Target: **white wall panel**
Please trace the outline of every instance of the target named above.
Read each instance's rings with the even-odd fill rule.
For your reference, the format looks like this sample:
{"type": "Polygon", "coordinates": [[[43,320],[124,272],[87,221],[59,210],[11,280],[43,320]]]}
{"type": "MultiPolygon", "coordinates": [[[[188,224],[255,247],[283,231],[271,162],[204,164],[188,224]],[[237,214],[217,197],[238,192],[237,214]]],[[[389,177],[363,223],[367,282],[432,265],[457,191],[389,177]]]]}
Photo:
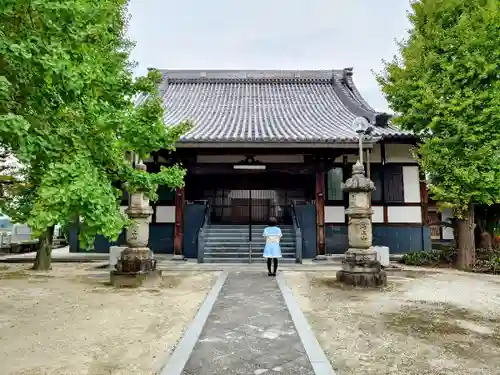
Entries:
{"type": "MultiPolygon", "coordinates": [[[[381,146],[380,144],[376,144],[371,150],[370,158],[370,162],[377,163],[381,163],[381,146]]],[[[347,154],[347,162],[350,163],[355,163],[358,159],[359,158],[359,154],[357,150],[354,154],[347,154]]],[[[344,158],[344,155],[343,155],[336,158],[334,162],[341,163],[342,163],[344,158]]],[[[366,164],[366,149],[364,152],[364,161],[366,164]]]]}
{"type": "Polygon", "coordinates": [[[419,203],[421,200],[420,192],[420,188],[419,167],[417,166],[402,166],[403,177],[404,197],[404,201],[407,203],[419,203]]]}
{"type": "Polygon", "coordinates": [[[422,214],[420,206],[388,206],[388,223],[422,223],[422,214]]]}
{"type": "Polygon", "coordinates": [[[383,206],[372,206],[373,213],[372,218],[372,222],[375,223],[384,223],[384,210],[383,206]]]}
{"type": "MultiPolygon", "coordinates": [[[[442,236],[444,240],[452,240],[454,239],[453,230],[452,228],[443,226],[442,229],[442,236]]],[[[451,208],[445,208],[441,213],[441,221],[444,222],[449,222],[449,218],[450,219],[454,217],[453,212],[451,208]]]]}
{"type": "Polygon", "coordinates": [[[325,223],[345,223],[345,208],[342,206],[326,206],[325,205],[324,210],[325,223]]]}
{"type": "Polygon", "coordinates": [[[409,144],[385,144],[385,152],[386,162],[391,163],[417,163],[412,154],[410,150],[413,146],[409,144]]]}
{"type": "Polygon", "coordinates": [[[157,206],[156,209],[156,222],[159,223],[175,223],[175,206],[157,206]]]}

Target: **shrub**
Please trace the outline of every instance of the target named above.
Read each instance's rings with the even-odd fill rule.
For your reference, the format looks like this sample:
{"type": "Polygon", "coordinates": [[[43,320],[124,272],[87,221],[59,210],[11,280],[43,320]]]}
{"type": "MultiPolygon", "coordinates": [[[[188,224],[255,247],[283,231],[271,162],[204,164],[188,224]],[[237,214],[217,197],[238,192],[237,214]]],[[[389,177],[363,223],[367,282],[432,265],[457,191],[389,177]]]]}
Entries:
{"type": "MultiPolygon", "coordinates": [[[[418,266],[427,266],[434,267],[446,265],[451,265],[455,263],[457,255],[457,251],[454,247],[448,246],[428,251],[419,251],[407,253],[401,258],[400,262],[407,265],[418,266]]],[[[500,248],[498,247],[491,249],[476,249],[476,260],[473,267],[469,271],[481,273],[500,274],[500,248]]]]}
{"type": "Polygon", "coordinates": [[[407,265],[420,266],[437,266],[440,262],[440,254],[439,250],[433,250],[429,251],[423,251],[411,252],[406,254],[402,257],[400,262],[407,265]]]}

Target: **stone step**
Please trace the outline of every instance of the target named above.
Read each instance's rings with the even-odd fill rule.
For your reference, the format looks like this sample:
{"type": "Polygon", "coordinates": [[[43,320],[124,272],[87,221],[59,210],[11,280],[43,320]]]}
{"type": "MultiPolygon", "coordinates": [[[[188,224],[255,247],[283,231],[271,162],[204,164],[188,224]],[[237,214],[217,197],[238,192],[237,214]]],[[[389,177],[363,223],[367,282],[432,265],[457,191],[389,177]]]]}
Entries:
{"type": "MultiPolygon", "coordinates": [[[[248,228],[248,224],[243,225],[237,224],[209,224],[208,226],[212,228],[248,228]]],[[[267,225],[259,224],[252,224],[253,229],[254,228],[263,228],[267,227],[267,225]]],[[[279,225],[280,229],[289,228],[293,229],[293,225],[279,225]]]]}
{"type": "MultiPolygon", "coordinates": [[[[249,229],[249,225],[224,225],[208,224],[208,226],[206,227],[217,229],[235,229],[233,230],[240,229],[249,229]]],[[[251,224],[252,229],[258,229],[262,230],[268,226],[265,225],[257,225],[251,224]]],[[[285,230],[293,230],[294,227],[291,225],[287,225],[289,226],[279,226],[280,229],[285,230]]]]}
{"type": "MultiPolygon", "coordinates": [[[[242,258],[217,258],[213,257],[215,258],[205,258],[204,261],[206,263],[229,263],[244,264],[248,264],[250,263],[248,259],[242,258]]],[[[280,259],[280,263],[284,264],[282,263],[291,264],[296,263],[296,259],[294,258],[282,258],[284,259],[280,259]]],[[[252,258],[251,263],[263,264],[263,266],[266,262],[266,259],[264,258],[252,258]]]]}
{"type": "MultiPolygon", "coordinates": [[[[264,248],[266,243],[262,242],[234,241],[214,240],[208,240],[206,239],[204,243],[205,247],[222,246],[229,247],[233,246],[238,247],[248,247],[257,248],[259,247],[264,248]]],[[[285,241],[280,243],[280,247],[295,247],[296,243],[293,241],[285,241]]]]}
{"type": "MultiPolygon", "coordinates": [[[[232,233],[216,233],[212,232],[210,233],[205,232],[204,235],[205,238],[227,238],[242,239],[248,241],[250,235],[246,234],[232,233]]],[[[251,237],[252,241],[260,240],[264,241],[265,237],[260,234],[255,233],[251,237]]],[[[296,238],[295,234],[283,234],[281,238],[284,239],[294,239],[296,238]]]]}
{"type": "MultiPolygon", "coordinates": [[[[211,252],[215,251],[228,252],[234,251],[235,252],[248,252],[250,247],[246,246],[223,246],[217,245],[219,246],[205,246],[204,249],[205,252],[211,252]]],[[[297,247],[293,246],[288,246],[286,247],[281,247],[281,251],[284,252],[295,252],[297,247]]],[[[264,248],[263,246],[261,247],[252,247],[252,252],[263,252],[264,248]]]]}
{"type": "MultiPolygon", "coordinates": [[[[247,253],[250,251],[253,253],[263,253],[264,249],[263,247],[252,247],[251,250],[247,247],[238,247],[234,246],[220,247],[210,246],[212,247],[205,247],[204,250],[205,253],[212,252],[241,252],[247,253]]],[[[281,248],[281,252],[284,253],[295,253],[297,248],[293,247],[287,247],[285,248],[281,248]]]]}
{"type": "MultiPolygon", "coordinates": [[[[250,254],[247,252],[225,252],[215,251],[213,252],[205,252],[204,256],[205,260],[207,258],[249,258],[250,254]]],[[[282,253],[282,257],[287,259],[290,258],[295,258],[297,253],[293,252],[285,252],[287,253],[282,253]]],[[[255,252],[257,253],[252,252],[252,256],[251,254],[252,259],[257,258],[262,258],[264,253],[260,252],[255,252]]]]}
{"type": "MultiPolygon", "coordinates": [[[[259,239],[257,240],[253,239],[250,241],[245,238],[234,238],[214,237],[204,237],[205,243],[226,243],[231,244],[229,243],[247,244],[251,243],[253,245],[262,245],[262,247],[266,243],[264,239],[259,239]]],[[[294,238],[281,238],[280,244],[295,244],[296,242],[294,238]]]]}
{"type": "MultiPolygon", "coordinates": [[[[203,232],[207,233],[222,234],[241,235],[248,236],[249,232],[248,230],[241,230],[237,229],[233,230],[229,229],[218,229],[208,228],[203,232]]],[[[294,235],[296,231],[292,230],[282,230],[282,234],[285,235],[294,235]]],[[[262,236],[263,234],[263,230],[252,230],[252,235],[255,236],[255,235],[262,236]]]]}

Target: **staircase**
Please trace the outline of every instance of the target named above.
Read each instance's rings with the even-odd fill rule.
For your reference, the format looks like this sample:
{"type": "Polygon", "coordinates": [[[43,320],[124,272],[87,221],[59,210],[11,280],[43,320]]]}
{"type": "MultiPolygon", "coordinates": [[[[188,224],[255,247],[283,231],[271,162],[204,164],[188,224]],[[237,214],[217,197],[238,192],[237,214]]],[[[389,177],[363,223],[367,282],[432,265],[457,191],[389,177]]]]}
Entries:
{"type": "MultiPolygon", "coordinates": [[[[252,240],[249,244],[249,229],[248,225],[208,225],[205,232],[204,263],[264,263],[263,252],[265,241],[263,233],[265,225],[252,225],[252,240]]],[[[283,235],[280,242],[282,257],[281,262],[288,263],[296,263],[295,233],[292,225],[279,225],[283,235]]]]}

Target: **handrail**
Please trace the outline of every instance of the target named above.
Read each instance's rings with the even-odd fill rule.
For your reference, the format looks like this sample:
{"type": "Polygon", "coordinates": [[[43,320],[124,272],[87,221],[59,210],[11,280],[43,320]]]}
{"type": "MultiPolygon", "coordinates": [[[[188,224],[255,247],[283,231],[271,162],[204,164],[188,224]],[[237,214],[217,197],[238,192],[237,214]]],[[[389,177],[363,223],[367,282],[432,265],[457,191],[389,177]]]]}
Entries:
{"type": "Polygon", "coordinates": [[[204,263],[205,240],[205,236],[206,228],[208,227],[210,219],[210,205],[208,201],[205,201],[204,217],[199,230],[198,233],[198,263],[204,263]]]}
{"type": "Polygon", "coordinates": [[[295,234],[296,256],[296,263],[302,263],[302,236],[299,222],[296,214],[295,203],[292,199],[290,204],[292,220],[295,234]]]}

